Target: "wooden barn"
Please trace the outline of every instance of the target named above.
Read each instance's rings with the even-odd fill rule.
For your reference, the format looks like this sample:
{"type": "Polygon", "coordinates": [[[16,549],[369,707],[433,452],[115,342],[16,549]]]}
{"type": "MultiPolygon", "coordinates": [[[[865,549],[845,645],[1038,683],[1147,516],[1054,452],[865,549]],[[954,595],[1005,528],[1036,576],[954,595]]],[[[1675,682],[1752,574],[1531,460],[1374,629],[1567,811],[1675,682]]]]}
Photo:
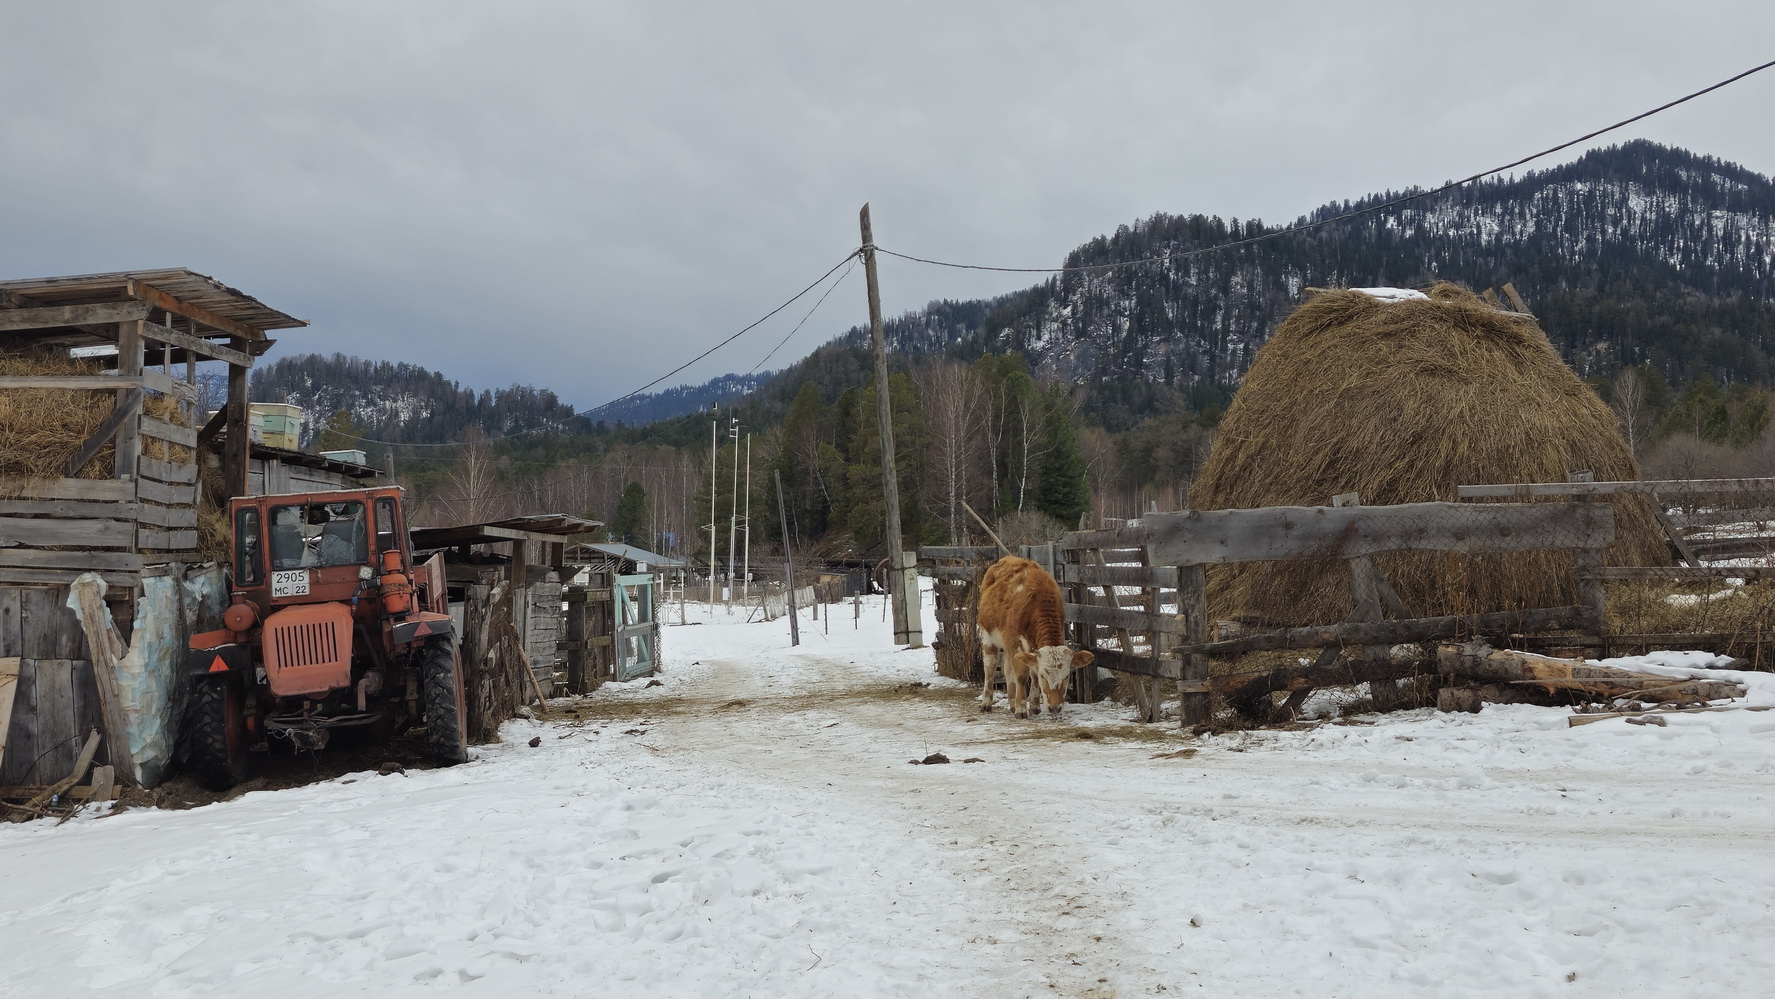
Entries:
{"type": "Polygon", "coordinates": [[[274,342],[269,333],[307,324],[202,274],[176,268],[0,282],[0,753],[0,786],[46,785],[67,777],[87,756],[89,733],[100,733],[90,758],[120,781],[152,784],[170,759],[178,700],[171,688],[184,635],[221,607],[208,595],[221,585],[220,573],[187,570],[203,560],[202,511],[249,489],[248,371],[274,342]],[[201,420],[199,365],[224,365],[227,397],[212,419],[201,420]]]}

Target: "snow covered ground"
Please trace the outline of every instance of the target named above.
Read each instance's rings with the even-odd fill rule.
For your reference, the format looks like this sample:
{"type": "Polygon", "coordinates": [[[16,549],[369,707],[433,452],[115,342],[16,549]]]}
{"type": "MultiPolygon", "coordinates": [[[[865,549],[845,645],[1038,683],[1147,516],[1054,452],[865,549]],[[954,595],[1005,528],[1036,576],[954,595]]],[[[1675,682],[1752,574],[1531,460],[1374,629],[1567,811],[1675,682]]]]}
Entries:
{"type": "MultiPolygon", "coordinates": [[[[1671,715],[1663,728],[1609,721],[1569,729],[1563,710],[1491,705],[1479,716],[1412,712],[1305,730],[1184,738],[1171,726],[1130,725],[1117,705],[1069,706],[1063,724],[978,715],[971,690],[933,676],[929,651],[892,650],[874,600],[855,629],[845,606],[825,634],[804,616],[800,649],[787,649],[786,622],[745,625],[718,612],[707,624],[665,630],[663,685],[608,685],[567,720],[515,723],[461,768],[387,776],[368,773],[180,812],[147,811],[0,827],[0,995],[25,997],[253,995],[257,999],[336,994],[508,996],[1104,996],[1743,995],[1775,993],[1775,844],[1775,711],[1671,715]],[[939,750],[954,764],[908,765],[939,750]]],[[[1752,702],[1775,703],[1775,677],[1751,674],[1752,702]]],[[[1700,659],[1670,656],[1665,667],[1681,673],[1700,659]]]]}

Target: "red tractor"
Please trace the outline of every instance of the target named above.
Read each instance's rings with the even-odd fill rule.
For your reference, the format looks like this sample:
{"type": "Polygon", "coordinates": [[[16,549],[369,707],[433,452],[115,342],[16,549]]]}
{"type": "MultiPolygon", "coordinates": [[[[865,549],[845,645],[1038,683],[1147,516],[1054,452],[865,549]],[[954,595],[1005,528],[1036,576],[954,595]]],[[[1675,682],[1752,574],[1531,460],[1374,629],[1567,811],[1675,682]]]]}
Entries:
{"type": "Polygon", "coordinates": [[[188,711],[190,727],[189,764],[207,788],[226,789],[246,778],[250,750],[278,742],[294,749],[321,749],[338,729],[361,729],[383,740],[422,722],[427,751],[445,765],[466,761],[466,700],[440,559],[414,567],[399,487],[285,495],[241,497],[230,501],[232,602],[224,614],[224,629],[194,635],[188,661],[194,684],[188,711]]]}

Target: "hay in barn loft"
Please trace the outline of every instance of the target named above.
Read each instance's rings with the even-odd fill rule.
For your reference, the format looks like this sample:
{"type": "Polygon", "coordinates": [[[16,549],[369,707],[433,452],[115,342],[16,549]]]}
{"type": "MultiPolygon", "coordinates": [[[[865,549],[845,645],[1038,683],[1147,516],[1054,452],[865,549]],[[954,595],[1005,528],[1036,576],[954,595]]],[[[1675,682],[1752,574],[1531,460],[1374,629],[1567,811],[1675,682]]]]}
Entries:
{"type": "MultiPolygon", "coordinates": [[[[0,391],[0,479],[40,480],[64,477],[66,463],[110,415],[115,406],[115,392],[65,389],[9,389],[0,391]]],[[[104,372],[103,358],[72,358],[65,349],[34,348],[0,353],[0,376],[55,375],[98,375],[104,372]]],[[[175,399],[149,393],[143,407],[149,415],[180,425],[190,425],[175,399]]],[[[112,478],[115,446],[109,442],[77,472],[75,478],[112,478]]],[[[190,449],[144,437],[143,454],[164,460],[190,462],[190,449]]]]}
{"type": "MultiPolygon", "coordinates": [[[[1384,300],[1352,289],[1316,293],[1284,320],[1255,358],[1219,429],[1212,451],[1190,491],[1190,507],[1205,510],[1283,505],[1322,506],[1337,494],[1355,492],[1366,505],[1455,500],[1458,484],[1564,481],[1573,470],[1592,470],[1598,480],[1637,479],[1639,470],[1609,408],[1566,366],[1532,317],[1498,311],[1458,285],[1442,283],[1428,290],[1426,299],[1384,300]]],[[[1396,552],[1374,560],[1414,617],[1576,604],[1571,551],[1538,551],[1495,557],[1396,552]]],[[[1348,617],[1353,606],[1347,562],[1324,560],[1212,566],[1207,577],[1211,613],[1218,618],[1277,625],[1329,624],[1348,617]]],[[[1669,564],[1667,547],[1643,498],[1616,498],[1617,540],[1605,556],[1614,565],[1669,564]]]]}

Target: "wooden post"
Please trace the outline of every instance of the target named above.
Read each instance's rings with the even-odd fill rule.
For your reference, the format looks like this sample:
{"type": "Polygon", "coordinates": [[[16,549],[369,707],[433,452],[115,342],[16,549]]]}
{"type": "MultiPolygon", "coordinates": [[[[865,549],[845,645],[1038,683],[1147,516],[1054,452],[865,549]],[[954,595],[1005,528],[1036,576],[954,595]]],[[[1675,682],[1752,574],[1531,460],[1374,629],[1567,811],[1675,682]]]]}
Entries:
{"type": "MultiPolygon", "coordinates": [[[[1578,576],[1579,604],[1583,609],[1583,629],[1585,633],[1585,644],[1596,649],[1600,655],[1607,655],[1606,641],[1604,637],[1604,621],[1606,610],[1606,585],[1599,575],[1603,562],[1602,548],[1586,547],[1576,551],[1576,569],[1578,576]]],[[[1568,476],[1569,482],[1593,482],[1594,474],[1590,471],[1577,471],[1568,476]]],[[[1594,496],[1575,496],[1573,502],[1592,502],[1598,499],[1594,496]]]]}
{"type": "MultiPolygon", "coordinates": [[[[140,445],[138,416],[143,395],[138,391],[132,396],[129,389],[121,389],[117,391],[116,407],[134,407],[138,412],[127,413],[117,431],[114,464],[114,478],[132,480],[136,477],[140,445]]],[[[143,357],[142,320],[119,323],[118,332],[118,377],[122,379],[140,379],[143,372],[143,357]]]]}
{"type": "Polygon", "coordinates": [[[791,647],[799,645],[798,618],[795,606],[795,587],[791,545],[787,526],[786,513],[780,470],[774,472],[777,489],[785,564],[786,583],[785,587],[787,612],[790,619],[791,647]]]}
{"type": "MultiPolygon", "coordinates": [[[[223,470],[227,493],[221,499],[247,494],[250,453],[250,412],[248,392],[248,367],[231,363],[228,368],[226,415],[224,423],[227,429],[223,458],[223,470]]],[[[247,340],[238,337],[231,340],[232,348],[245,352],[249,347],[247,340]]]]}
{"type": "MultiPolygon", "coordinates": [[[[1382,605],[1384,584],[1370,556],[1362,555],[1349,560],[1354,607],[1348,620],[1360,622],[1377,622],[1385,620],[1382,605]]],[[[1370,695],[1376,710],[1383,712],[1397,709],[1402,703],[1397,681],[1378,679],[1369,681],[1370,695]]],[[[1363,659],[1370,664],[1384,663],[1390,654],[1387,646],[1369,645],[1363,648],[1363,659]]],[[[1332,496],[1332,507],[1360,507],[1359,494],[1353,492],[1332,496]]],[[[1310,691],[1299,692],[1300,700],[1310,691]]]]}
{"type": "Polygon", "coordinates": [[[916,598],[916,590],[909,598],[906,585],[901,515],[898,489],[892,421],[892,405],[881,311],[875,252],[869,206],[865,204],[860,211],[859,219],[869,307],[871,342],[876,380],[886,515],[885,549],[890,561],[889,599],[893,606],[894,644],[922,647],[922,636],[909,624],[908,603],[916,598]]]}
{"type": "MultiPolygon", "coordinates": [[[[1211,717],[1210,694],[1208,688],[1208,656],[1192,652],[1184,658],[1182,665],[1182,679],[1179,683],[1181,701],[1180,724],[1187,728],[1209,724],[1211,717]]],[[[1198,564],[1180,566],[1178,585],[1180,615],[1184,618],[1188,644],[1206,643],[1210,634],[1206,599],[1204,566],[1198,564]]]]}
{"type": "Polygon", "coordinates": [[[567,588],[564,598],[566,605],[566,665],[568,690],[571,695],[578,696],[589,692],[588,678],[586,672],[587,655],[586,642],[587,587],[574,585],[567,588]]]}

